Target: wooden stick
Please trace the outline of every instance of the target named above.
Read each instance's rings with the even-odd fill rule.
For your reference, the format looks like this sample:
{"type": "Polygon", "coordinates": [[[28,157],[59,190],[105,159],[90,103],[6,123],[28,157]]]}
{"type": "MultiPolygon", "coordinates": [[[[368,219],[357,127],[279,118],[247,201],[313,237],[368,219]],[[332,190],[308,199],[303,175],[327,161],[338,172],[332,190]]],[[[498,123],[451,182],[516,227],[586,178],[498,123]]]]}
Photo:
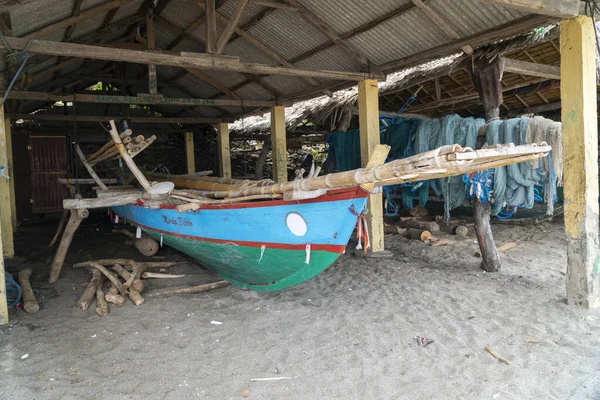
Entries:
{"type": "Polygon", "coordinates": [[[29,313],[37,313],[39,310],[39,304],[33,292],[30,281],[30,277],[32,273],[32,268],[27,268],[22,270],[18,274],[18,282],[21,287],[22,291],[22,299],[25,311],[29,313]]]}
{"type": "Polygon", "coordinates": [[[108,304],[106,300],[105,301],[105,296],[103,288],[103,280],[96,291],[96,308],[95,310],[98,315],[102,317],[107,316],[110,312],[108,304]]]}
{"type": "Polygon", "coordinates": [[[115,264],[119,264],[123,266],[128,266],[132,267],[137,264],[137,265],[146,266],[151,269],[154,268],[166,268],[171,267],[179,263],[173,261],[149,262],[137,262],[133,260],[129,259],[100,259],[98,260],[91,260],[74,264],[72,268],[86,268],[90,267],[92,263],[94,263],[107,266],[107,264],[111,266],[115,264]]]}
{"type": "Polygon", "coordinates": [[[485,350],[491,355],[495,358],[508,365],[510,364],[510,362],[502,357],[499,356],[494,353],[488,346],[484,346],[485,350]]]}
{"type": "Polygon", "coordinates": [[[416,240],[426,241],[432,237],[431,232],[424,230],[414,228],[410,228],[406,233],[407,238],[411,239],[416,240]]]}
{"type": "Polygon", "coordinates": [[[68,213],[69,215],[69,210],[63,210],[63,212],[56,232],[54,236],[49,245],[49,247],[53,247],[61,233],[63,229],[67,219],[68,213]]]}
{"type": "Polygon", "coordinates": [[[125,302],[125,298],[119,294],[119,293],[116,287],[111,282],[111,286],[109,290],[105,296],[105,300],[109,303],[113,304],[119,307],[123,306],[125,302]]]}
{"type": "Polygon", "coordinates": [[[132,288],[130,288],[129,292],[130,298],[134,303],[137,307],[138,306],[144,303],[145,301],[143,297],[141,296],[140,292],[132,288]]]}
{"type": "Polygon", "coordinates": [[[219,281],[212,283],[199,285],[186,288],[170,290],[153,294],[152,296],[158,296],[178,294],[197,293],[211,290],[224,287],[229,285],[229,282],[222,280],[224,281],[219,281]]]}
{"type": "Polygon", "coordinates": [[[84,208],[76,210],[71,210],[70,218],[65,229],[59,246],[50,269],[49,283],[53,283],[57,281],[60,275],[65,258],[74,235],[83,220],[89,216],[89,211],[84,208]]]}
{"type": "Polygon", "coordinates": [[[91,166],[88,162],[85,156],[78,145],[75,146],[76,152],[81,162],[84,166],[92,178],[100,188],[106,190],[107,188],[106,186],[98,176],[91,166]]]}
{"type": "Polygon", "coordinates": [[[92,262],[88,267],[93,268],[99,271],[110,280],[113,285],[115,286],[122,296],[124,296],[128,294],[127,290],[124,289],[122,285],[119,281],[117,277],[109,271],[103,266],[99,264],[92,262]]]}
{"type": "Polygon", "coordinates": [[[94,269],[90,272],[92,273],[92,278],[88,284],[88,285],[79,299],[76,305],[83,311],[87,310],[91,302],[100,286],[101,280],[101,275],[100,270],[94,269]]]}
{"type": "Polygon", "coordinates": [[[153,278],[158,279],[167,279],[182,278],[186,276],[185,274],[169,274],[161,273],[145,272],[142,274],[142,278],[147,279],[153,278]]]}
{"type": "Polygon", "coordinates": [[[291,380],[294,378],[290,377],[272,377],[270,378],[253,378],[249,380],[252,382],[273,381],[282,380],[291,380]]]}
{"type": "Polygon", "coordinates": [[[114,120],[111,120],[110,123],[111,128],[110,133],[117,148],[123,159],[140,184],[146,192],[150,190],[151,185],[137,166],[125,149],[119,135],[115,125],[114,120]]]}
{"type": "MultiPolygon", "coordinates": [[[[519,245],[515,242],[509,242],[497,248],[497,251],[500,252],[505,252],[514,248],[518,246],[519,245]]],[[[480,250],[477,250],[475,254],[476,257],[481,257],[481,253],[480,250]]]]}

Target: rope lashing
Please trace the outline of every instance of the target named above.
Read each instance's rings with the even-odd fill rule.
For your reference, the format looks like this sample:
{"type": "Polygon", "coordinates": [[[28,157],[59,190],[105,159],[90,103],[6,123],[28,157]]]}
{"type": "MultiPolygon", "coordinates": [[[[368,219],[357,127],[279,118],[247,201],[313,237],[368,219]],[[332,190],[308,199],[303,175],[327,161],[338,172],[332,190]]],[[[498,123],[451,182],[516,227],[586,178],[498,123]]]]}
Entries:
{"type": "Polygon", "coordinates": [[[7,52],[6,59],[7,63],[12,64],[17,64],[19,56],[24,58],[16,73],[10,83],[6,91],[2,100],[1,106],[3,107],[11,90],[22,71],[31,54],[27,51],[32,44],[32,40],[29,41],[23,50],[15,50],[10,48],[5,39],[3,35],[0,32],[0,37],[7,52]]]}
{"type": "Polygon", "coordinates": [[[358,213],[355,209],[353,204],[349,209],[351,213],[357,216],[357,227],[356,225],[358,243],[356,247],[356,250],[364,249],[364,253],[367,254],[367,251],[370,247],[368,226],[366,218],[365,213],[358,213]],[[364,237],[364,248],[362,242],[364,237]]]}

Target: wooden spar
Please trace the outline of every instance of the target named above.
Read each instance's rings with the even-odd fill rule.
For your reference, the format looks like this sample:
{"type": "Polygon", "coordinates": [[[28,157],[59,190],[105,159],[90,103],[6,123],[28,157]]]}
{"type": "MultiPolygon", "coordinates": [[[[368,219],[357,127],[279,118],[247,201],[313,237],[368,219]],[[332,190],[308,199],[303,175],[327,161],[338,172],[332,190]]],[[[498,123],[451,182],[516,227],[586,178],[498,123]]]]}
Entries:
{"type": "Polygon", "coordinates": [[[71,215],[64,232],[50,269],[49,279],[49,283],[53,283],[57,281],[60,275],[61,270],[71,242],[76,231],[83,220],[89,216],[89,212],[86,208],[82,208],[75,210],[71,210],[71,215]]]}
{"type": "MultiPolygon", "coordinates": [[[[181,117],[137,117],[133,116],[128,118],[128,121],[142,123],[170,124],[174,123],[189,124],[212,124],[229,120],[225,118],[181,117]]],[[[7,115],[8,118],[15,119],[49,121],[62,121],[73,122],[73,115],[65,115],[41,113],[35,114],[16,114],[12,113],[7,115]]],[[[123,118],[120,116],[86,115],[77,115],[77,122],[108,122],[116,119],[123,118]]]]}
{"type": "Polygon", "coordinates": [[[124,147],[117,130],[115,124],[113,120],[111,120],[110,123],[111,128],[110,133],[117,148],[123,159],[140,184],[144,189],[147,193],[149,191],[151,186],[143,174],[139,169],[128,153],[124,147]]]}
{"type": "MultiPolygon", "coordinates": [[[[94,184],[98,183],[93,179],[89,178],[59,178],[57,183],[68,185],[77,185],[75,184],[84,185],[94,184]]],[[[119,184],[119,179],[112,178],[108,179],[104,178],[100,180],[105,184],[119,184]]],[[[111,190],[107,188],[106,190],[111,190]]]]}
{"type": "Polygon", "coordinates": [[[522,75],[533,76],[557,80],[560,80],[560,67],[517,60],[506,58],[503,57],[504,67],[504,72],[509,72],[522,75]]]}
{"type": "Polygon", "coordinates": [[[88,162],[85,156],[78,145],[75,145],[76,151],[77,154],[81,162],[84,166],[90,175],[91,177],[95,182],[101,189],[105,190],[108,188],[107,187],[98,176],[88,162]]]}
{"type": "Polygon", "coordinates": [[[4,37],[6,44],[0,42],[0,49],[7,50],[6,45],[15,50],[22,50],[28,46],[28,52],[32,54],[42,54],[46,55],[85,58],[109,61],[128,62],[134,60],[138,63],[174,66],[179,67],[229,71],[254,74],[273,75],[281,75],[331,79],[347,81],[359,81],[365,79],[385,79],[385,75],[380,73],[331,71],[327,70],[314,70],[241,62],[225,57],[208,54],[192,53],[181,55],[164,54],[159,52],[149,53],[145,51],[120,49],[89,45],[41,40],[35,39],[31,41],[24,39],[12,37],[4,37]]]}
{"type": "Polygon", "coordinates": [[[287,162],[286,126],[285,117],[285,107],[280,106],[276,106],[271,108],[271,140],[273,168],[273,180],[278,183],[282,183],[288,181],[287,162]]]}
{"type": "Polygon", "coordinates": [[[195,166],[194,143],[194,137],[193,132],[185,132],[185,142],[186,158],[187,170],[188,174],[193,174],[195,171],[195,166]]]}
{"type": "Polygon", "coordinates": [[[111,207],[129,204],[136,204],[141,197],[139,193],[137,194],[130,194],[111,197],[103,198],[69,199],[63,200],[63,208],[72,210],[77,209],[90,209],[111,207]]]}
{"type": "Polygon", "coordinates": [[[9,258],[13,257],[15,253],[14,248],[14,240],[13,233],[15,226],[13,226],[11,191],[11,183],[14,179],[14,176],[9,175],[11,171],[12,159],[12,154],[9,153],[9,143],[11,139],[8,135],[11,135],[10,126],[10,120],[4,117],[4,107],[0,107],[0,164],[4,169],[0,175],[0,222],[2,226],[1,235],[3,246],[3,253],[5,257],[9,258]]]}
{"type": "Polygon", "coordinates": [[[231,177],[231,166],[230,143],[230,138],[229,127],[227,123],[220,123],[216,125],[217,130],[217,134],[218,154],[220,171],[222,177],[226,179],[231,177]]]}
{"type": "Polygon", "coordinates": [[[580,16],[570,20],[562,22],[560,27],[562,124],[562,133],[564,168],[564,219],[567,248],[566,291],[568,304],[586,308],[600,307],[599,262],[599,234],[598,145],[596,71],[596,62],[595,23],[590,17],[580,16]]]}

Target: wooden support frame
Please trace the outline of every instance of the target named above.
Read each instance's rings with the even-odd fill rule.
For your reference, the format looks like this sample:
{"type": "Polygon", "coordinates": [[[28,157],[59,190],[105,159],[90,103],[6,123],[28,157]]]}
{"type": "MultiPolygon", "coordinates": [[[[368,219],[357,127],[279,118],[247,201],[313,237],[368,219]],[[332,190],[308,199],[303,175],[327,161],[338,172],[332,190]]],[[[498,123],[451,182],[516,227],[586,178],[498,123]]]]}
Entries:
{"type": "Polygon", "coordinates": [[[187,173],[192,174],[196,172],[195,167],[194,141],[194,136],[193,132],[185,132],[184,135],[185,143],[186,157],[187,173]]]}
{"type": "Polygon", "coordinates": [[[568,304],[589,308],[600,307],[600,266],[599,228],[598,147],[596,64],[595,24],[590,17],[579,16],[573,19],[561,22],[560,29],[562,126],[563,155],[564,165],[564,218],[567,243],[567,280],[566,287],[568,304]]]}
{"type": "MultiPolygon", "coordinates": [[[[60,101],[73,102],[76,96],[77,102],[84,103],[111,104],[135,104],[158,105],[181,106],[185,107],[194,106],[210,106],[214,107],[223,106],[250,107],[271,107],[277,105],[283,105],[288,106],[294,104],[291,102],[285,102],[265,100],[243,100],[241,99],[233,100],[202,98],[168,98],[161,95],[149,96],[130,96],[85,94],[67,95],[29,91],[17,91],[13,90],[8,94],[8,99],[43,101],[53,102],[60,101]]],[[[0,92],[0,96],[4,96],[4,92],[0,92]]]]}
{"type": "Polygon", "coordinates": [[[212,54],[216,53],[217,49],[217,37],[216,14],[216,0],[206,0],[205,12],[206,14],[206,53],[212,54]]]}
{"type": "MultiPolygon", "coordinates": [[[[376,146],[380,144],[379,113],[378,85],[376,80],[366,80],[359,82],[358,87],[359,122],[360,134],[360,141],[361,161],[362,167],[366,167],[369,160],[376,146]]],[[[373,252],[379,252],[384,251],[383,197],[381,192],[370,194],[367,207],[369,211],[366,218],[369,230],[371,248],[373,252]]]]}
{"type": "MultiPolygon", "coordinates": [[[[138,63],[174,66],[185,68],[197,68],[215,70],[221,70],[255,74],[296,76],[351,81],[359,81],[365,79],[385,79],[385,74],[365,72],[351,72],[320,70],[310,70],[297,68],[268,65],[235,61],[230,58],[197,53],[191,53],[184,55],[179,55],[155,53],[148,53],[143,51],[119,49],[80,44],[57,42],[42,40],[32,40],[28,50],[31,54],[39,54],[86,58],[113,61],[130,62],[134,60],[138,63]]],[[[28,45],[29,40],[11,37],[5,37],[6,43],[13,49],[23,49],[28,45]]],[[[0,49],[6,49],[4,43],[0,42],[0,49]]]]}
{"type": "Polygon", "coordinates": [[[229,22],[226,26],[221,35],[218,41],[216,48],[216,54],[222,54],[230,40],[233,34],[235,29],[240,21],[244,10],[248,4],[248,0],[238,0],[235,10],[232,17],[229,22]]]}
{"type": "Polygon", "coordinates": [[[476,0],[480,2],[493,4],[509,8],[512,8],[531,13],[545,15],[560,18],[570,18],[580,14],[581,6],[581,2],[578,0],[476,0]]]}
{"type": "Polygon", "coordinates": [[[540,77],[545,78],[559,80],[561,75],[559,67],[536,63],[512,59],[503,57],[502,59],[504,63],[504,71],[507,72],[523,75],[540,77]]]}
{"type": "Polygon", "coordinates": [[[4,107],[0,107],[0,165],[2,168],[0,171],[0,216],[1,234],[3,246],[3,256],[11,258],[15,255],[13,233],[14,229],[13,224],[11,192],[11,180],[14,178],[10,175],[12,163],[12,155],[9,149],[11,147],[8,142],[12,139],[6,137],[10,134],[10,127],[7,128],[7,124],[10,124],[10,120],[5,117],[4,112],[4,107]]]}
{"type": "MultiPolygon", "coordinates": [[[[147,48],[150,52],[156,49],[155,29],[154,16],[151,10],[148,10],[146,14],[146,44],[147,48]]],[[[148,66],[148,93],[155,95],[158,93],[157,72],[155,64],[151,63],[148,66]]]]}
{"type": "MultiPolygon", "coordinates": [[[[209,118],[205,118],[199,117],[195,118],[177,117],[127,117],[127,120],[133,122],[155,124],[165,123],[170,124],[176,123],[185,124],[210,124],[219,123],[224,121],[233,122],[231,119],[209,118]]],[[[46,121],[62,121],[73,122],[74,118],[73,115],[43,114],[44,113],[32,114],[16,114],[7,114],[7,118],[16,119],[46,121]]],[[[77,122],[108,122],[111,120],[118,120],[125,118],[121,116],[83,115],[77,115],[77,122]]]]}
{"type": "Polygon", "coordinates": [[[226,123],[220,123],[216,125],[217,134],[218,152],[220,173],[223,178],[231,178],[231,166],[230,143],[230,138],[229,125],[226,123]]]}
{"type": "Polygon", "coordinates": [[[281,106],[276,106],[271,108],[271,144],[273,168],[273,180],[277,183],[288,182],[287,161],[286,125],[285,116],[285,107],[281,106]]]}

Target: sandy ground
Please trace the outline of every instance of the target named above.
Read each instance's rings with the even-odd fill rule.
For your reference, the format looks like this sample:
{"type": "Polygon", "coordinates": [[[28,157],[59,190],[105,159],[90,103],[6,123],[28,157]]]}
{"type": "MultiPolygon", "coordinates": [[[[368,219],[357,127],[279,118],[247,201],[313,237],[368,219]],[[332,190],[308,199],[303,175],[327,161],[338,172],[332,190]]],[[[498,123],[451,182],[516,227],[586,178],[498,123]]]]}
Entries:
{"type": "MultiPolygon", "coordinates": [[[[497,243],[519,241],[519,246],[503,257],[503,272],[491,274],[480,271],[473,237],[452,246],[434,248],[397,236],[386,236],[386,246],[394,255],[389,259],[356,258],[349,252],[320,276],[299,286],[277,293],[257,293],[229,287],[202,294],[146,298],[145,305],[111,309],[109,317],[99,318],[92,309],[82,312],[74,306],[88,278],[86,272],[67,269],[57,285],[45,284],[51,251],[46,247],[55,227],[54,223],[21,229],[17,240],[23,259],[8,263],[12,271],[25,266],[36,267],[35,286],[40,289],[41,312],[32,316],[16,310],[10,317],[19,323],[11,328],[0,328],[0,399],[8,399],[400,399],[600,399],[600,310],[587,311],[565,305],[565,250],[561,220],[534,227],[494,226],[497,243]],[[486,345],[511,363],[507,366],[483,350],[486,345]],[[436,340],[425,348],[416,345],[415,335],[436,340]],[[252,378],[288,377],[293,379],[251,383],[252,378]]],[[[87,220],[75,241],[67,263],[113,255],[140,257],[122,243],[124,238],[109,235],[111,227],[98,216],[87,220]]],[[[149,293],[159,288],[213,281],[219,279],[193,264],[176,267],[175,271],[193,274],[182,282],[149,282],[149,293]]],[[[186,260],[173,250],[160,251],[170,259],[186,260]]]]}

